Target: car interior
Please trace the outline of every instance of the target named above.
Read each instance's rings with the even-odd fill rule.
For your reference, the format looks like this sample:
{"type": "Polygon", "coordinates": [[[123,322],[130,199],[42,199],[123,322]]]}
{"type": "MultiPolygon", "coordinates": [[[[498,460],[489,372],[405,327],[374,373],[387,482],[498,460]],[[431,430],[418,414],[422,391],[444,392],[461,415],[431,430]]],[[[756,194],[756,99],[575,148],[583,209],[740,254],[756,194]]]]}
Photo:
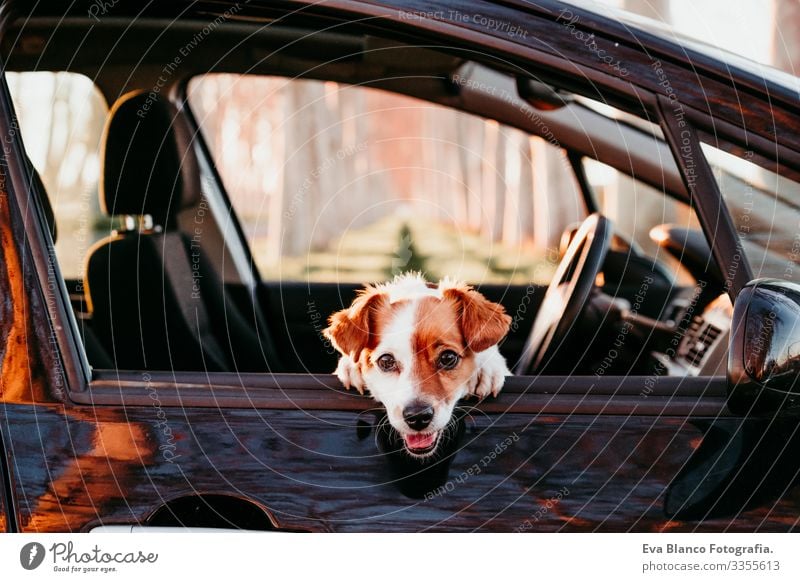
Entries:
{"type": "MultiPolygon", "coordinates": [[[[314,33],[290,22],[265,28],[254,22],[221,24],[214,42],[203,43],[181,59],[180,72],[162,82],[165,62],[181,51],[204,23],[171,25],[171,35],[160,35],[164,22],[144,19],[132,25],[110,20],[94,27],[88,18],[68,18],[61,22],[34,18],[5,36],[15,41],[4,48],[9,78],[35,71],[67,72],[88,77],[109,107],[97,153],[100,161],[96,196],[107,227],[105,235],[82,253],[82,273],[64,278],[88,363],[96,370],[329,374],[337,358],[320,333],[327,315],[349,304],[362,284],[374,281],[263,277],[234,203],[235,195],[220,173],[199,114],[190,97],[192,79],[214,74],[312,80],[401,95],[487,119],[543,139],[565,159],[580,200],[577,219],[569,222],[550,261],[552,279],[535,281],[525,268],[504,280],[471,281],[490,299],[501,303],[515,320],[501,350],[517,374],[714,376],[724,374],[731,306],[705,235],[700,231],[677,168],[658,127],[633,105],[608,96],[579,94],[566,82],[442,47],[423,48],[349,29],[314,33]],[[652,191],[680,209],[681,220],[649,223],[647,249],[615,225],[614,216],[603,217],[603,195],[589,177],[599,164],[652,191]],[[546,294],[568,291],[558,327],[552,321],[544,337],[533,338],[537,311],[546,294]],[[83,47],[99,45],[103,38],[115,48],[103,56],[83,47]],[[203,217],[203,237],[197,236],[198,215],[203,217]],[[57,51],[41,44],[48,37],[57,51]]],[[[54,243],[59,206],[35,170],[32,190],[38,195],[54,243]]],[[[33,142],[21,115],[22,140],[33,142]]]]}

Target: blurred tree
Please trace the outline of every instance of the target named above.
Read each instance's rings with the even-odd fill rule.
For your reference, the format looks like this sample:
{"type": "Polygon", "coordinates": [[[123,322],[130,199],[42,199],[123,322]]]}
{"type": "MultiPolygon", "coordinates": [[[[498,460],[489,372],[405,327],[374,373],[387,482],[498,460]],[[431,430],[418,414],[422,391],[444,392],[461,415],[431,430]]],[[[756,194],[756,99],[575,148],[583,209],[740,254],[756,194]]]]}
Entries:
{"type": "Polygon", "coordinates": [[[800,73],[798,69],[800,50],[800,3],[796,0],[778,0],[775,7],[776,21],[775,33],[773,37],[773,65],[796,76],[800,73]]]}

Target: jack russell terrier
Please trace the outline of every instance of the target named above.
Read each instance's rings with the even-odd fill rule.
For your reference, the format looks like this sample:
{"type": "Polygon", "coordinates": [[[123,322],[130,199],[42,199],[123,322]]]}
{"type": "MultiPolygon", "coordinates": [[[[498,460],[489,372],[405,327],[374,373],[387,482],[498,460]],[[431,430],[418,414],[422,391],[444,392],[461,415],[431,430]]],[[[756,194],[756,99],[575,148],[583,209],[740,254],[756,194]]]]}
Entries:
{"type": "Polygon", "coordinates": [[[442,433],[450,422],[455,405],[462,398],[471,395],[481,398],[498,394],[510,372],[496,345],[507,335],[511,320],[501,305],[490,301],[469,286],[446,279],[436,284],[427,283],[419,274],[404,274],[387,283],[364,288],[349,308],[332,314],[324,334],[341,354],[335,373],[346,388],[354,387],[362,394],[366,388],[373,397],[385,407],[391,425],[402,437],[407,452],[414,457],[424,458],[434,454],[442,433]]]}

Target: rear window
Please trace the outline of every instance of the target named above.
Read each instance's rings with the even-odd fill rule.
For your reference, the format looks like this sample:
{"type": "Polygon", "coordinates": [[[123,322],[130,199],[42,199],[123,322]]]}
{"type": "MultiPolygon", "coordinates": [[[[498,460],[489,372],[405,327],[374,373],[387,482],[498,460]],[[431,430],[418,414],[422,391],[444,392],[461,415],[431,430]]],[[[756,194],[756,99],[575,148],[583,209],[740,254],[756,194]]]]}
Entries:
{"type": "Polygon", "coordinates": [[[7,72],[5,74],[19,121],[23,140],[28,156],[41,177],[54,211],[58,229],[58,237],[55,250],[62,274],[67,279],[78,279],[82,277],[83,261],[93,243],[109,233],[108,219],[104,219],[99,209],[98,192],[100,142],[108,110],[105,100],[90,79],[80,74],[61,72],[7,72]]]}

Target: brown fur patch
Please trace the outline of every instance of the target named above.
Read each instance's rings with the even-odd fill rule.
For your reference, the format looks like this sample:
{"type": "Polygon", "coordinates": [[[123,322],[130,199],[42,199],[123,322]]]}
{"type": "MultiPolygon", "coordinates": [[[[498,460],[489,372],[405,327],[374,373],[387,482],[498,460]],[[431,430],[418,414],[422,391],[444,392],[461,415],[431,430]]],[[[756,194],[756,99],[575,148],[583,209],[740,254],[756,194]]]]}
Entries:
{"type": "Polygon", "coordinates": [[[421,392],[430,396],[437,400],[449,400],[459,387],[463,385],[473,373],[475,368],[473,353],[469,350],[459,322],[458,306],[450,300],[441,300],[431,296],[420,299],[415,316],[415,327],[412,339],[414,362],[412,374],[421,392]],[[445,350],[451,350],[462,357],[459,363],[453,370],[443,370],[438,368],[437,359],[445,350]]]}
{"type": "Polygon", "coordinates": [[[335,313],[329,318],[329,327],[322,331],[340,353],[348,355],[363,366],[370,365],[368,354],[378,345],[380,335],[391,319],[394,312],[404,305],[404,301],[390,303],[388,294],[384,292],[371,287],[366,287],[349,308],[335,313]]]}
{"type": "Polygon", "coordinates": [[[462,332],[470,349],[475,352],[479,352],[499,343],[508,333],[511,321],[502,305],[487,300],[482,294],[467,286],[445,288],[443,292],[443,297],[452,301],[457,305],[462,332]]]}

